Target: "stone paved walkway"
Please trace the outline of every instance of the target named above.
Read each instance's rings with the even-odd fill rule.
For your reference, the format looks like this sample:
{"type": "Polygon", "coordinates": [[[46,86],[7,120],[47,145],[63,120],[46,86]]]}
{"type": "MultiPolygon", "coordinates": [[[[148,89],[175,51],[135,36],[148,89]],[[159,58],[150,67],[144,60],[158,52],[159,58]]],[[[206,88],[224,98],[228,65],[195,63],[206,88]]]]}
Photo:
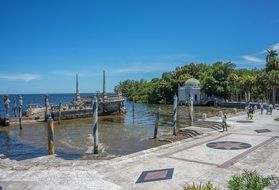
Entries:
{"type": "Polygon", "coordinates": [[[273,175],[279,178],[279,122],[273,120],[279,116],[279,111],[275,109],[273,115],[261,115],[257,112],[252,122],[249,122],[246,115],[232,117],[228,119],[230,127],[228,132],[213,132],[192,138],[143,151],[133,154],[109,160],[100,161],[88,160],[79,160],[71,161],[63,160],[54,156],[48,156],[19,162],[6,159],[0,159],[0,185],[5,189],[86,189],[102,190],[129,189],[183,189],[184,185],[194,182],[200,182],[205,183],[209,181],[223,189],[227,189],[227,182],[233,174],[241,173],[243,169],[256,170],[263,175],[273,175]]]}

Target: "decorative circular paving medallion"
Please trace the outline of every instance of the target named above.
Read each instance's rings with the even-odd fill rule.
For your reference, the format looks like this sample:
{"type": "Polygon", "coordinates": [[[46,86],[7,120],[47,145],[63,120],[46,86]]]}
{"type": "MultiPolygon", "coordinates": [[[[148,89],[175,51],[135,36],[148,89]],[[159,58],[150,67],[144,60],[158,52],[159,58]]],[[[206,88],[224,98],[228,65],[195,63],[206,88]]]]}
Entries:
{"type": "Polygon", "coordinates": [[[253,146],[247,143],[232,141],[216,141],[218,142],[213,142],[206,144],[207,147],[216,149],[225,150],[235,150],[246,149],[251,147],[253,146]]]}

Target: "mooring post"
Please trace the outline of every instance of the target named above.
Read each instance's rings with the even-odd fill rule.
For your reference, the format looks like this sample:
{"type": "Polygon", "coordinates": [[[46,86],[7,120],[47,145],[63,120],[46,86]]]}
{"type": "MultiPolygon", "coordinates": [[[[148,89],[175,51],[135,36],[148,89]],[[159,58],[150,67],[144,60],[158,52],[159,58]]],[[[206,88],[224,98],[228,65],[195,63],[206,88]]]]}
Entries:
{"type": "Polygon", "coordinates": [[[160,107],[159,107],[156,114],[156,118],[154,132],[154,136],[153,137],[154,139],[157,138],[158,127],[160,118],[160,107]]]}
{"type": "Polygon", "coordinates": [[[55,154],[54,136],[54,122],[51,116],[49,114],[48,118],[47,122],[48,120],[48,145],[49,155],[55,154]]]}
{"type": "Polygon", "coordinates": [[[98,135],[98,101],[96,97],[94,95],[93,102],[93,130],[94,146],[94,154],[98,154],[98,140],[99,142],[98,135]]]}
{"type": "Polygon", "coordinates": [[[23,97],[21,96],[19,96],[19,120],[20,130],[22,130],[22,113],[23,101],[23,97]]]}
{"type": "Polygon", "coordinates": [[[132,111],[133,117],[134,119],[135,113],[134,115],[135,107],[135,98],[133,98],[132,107],[132,111]]]}
{"type": "Polygon", "coordinates": [[[48,119],[48,110],[49,104],[48,95],[45,95],[45,121],[49,120],[48,119]]]}
{"type": "Polygon", "coordinates": [[[190,122],[190,126],[193,126],[193,120],[194,122],[193,115],[193,99],[194,98],[190,97],[189,111],[190,122]]]}
{"type": "Polygon", "coordinates": [[[176,135],[176,129],[177,115],[177,97],[175,93],[174,97],[173,108],[173,135],[176,135]]]}
{"type": "Polygon", "coordinates": [[[4,125],[7,126],[10,124],[9,117],[9,107],[10,101],[7,95],[6,94],[3,98],[4,102],[5,114],[4,121],[4,125]]]}
{"type": "Polygon", "coordinates": [[[60,101],[59,106],[59,111],[58,122],[59,126],[61,122],[61,115],[62,107],[62,103],[60,101]]]}

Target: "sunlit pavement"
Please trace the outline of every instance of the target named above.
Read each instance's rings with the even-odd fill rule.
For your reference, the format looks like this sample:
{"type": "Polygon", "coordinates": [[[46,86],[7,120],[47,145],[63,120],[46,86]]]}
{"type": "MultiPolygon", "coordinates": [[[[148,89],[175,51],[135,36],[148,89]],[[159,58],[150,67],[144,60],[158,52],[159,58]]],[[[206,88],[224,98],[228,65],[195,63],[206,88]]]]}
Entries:
{"type": "Polygon", "coordinates": [[[95,189],[173,189],[183,189],[184,185],[194,182],[198,183],[210,181],[221,188],[226,189],[228,181],[232,175],[241,173],[243,169],[256,170],[263,175],[273,175],[279,178],[279,122],[273,120],[279,117],[279,110],[274,110],[272,115],[261,115],[257,112],[253,120],[249,120],[246,115],[237,116],[228,118],[228,123],[230,126],[228,132],[223,132],[217,131],[192,138],[143,151],[111,160],[98,161],[90,160],[63,160],[54,156],[49,156],[23,161],[14,161],[6,159],[0,160],[0,185],[5,189],[95,189]]]}

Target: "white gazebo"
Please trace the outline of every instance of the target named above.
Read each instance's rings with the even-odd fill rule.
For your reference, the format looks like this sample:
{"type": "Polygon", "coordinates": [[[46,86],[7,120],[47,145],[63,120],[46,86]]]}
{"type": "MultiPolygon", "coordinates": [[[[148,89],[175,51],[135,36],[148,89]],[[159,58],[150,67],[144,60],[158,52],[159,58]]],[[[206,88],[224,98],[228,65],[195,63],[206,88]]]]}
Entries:
{"type": "Polygon", "coordinates": [[[194,105],[195,104],[199,104],[201,99],[201,94],[200,83],[197,79],[193,78],[189,78],[184,84],[184,86],[178,88],[178,103],[181,104],[187,104],[191,97],[192,97],[194,105]]]}

